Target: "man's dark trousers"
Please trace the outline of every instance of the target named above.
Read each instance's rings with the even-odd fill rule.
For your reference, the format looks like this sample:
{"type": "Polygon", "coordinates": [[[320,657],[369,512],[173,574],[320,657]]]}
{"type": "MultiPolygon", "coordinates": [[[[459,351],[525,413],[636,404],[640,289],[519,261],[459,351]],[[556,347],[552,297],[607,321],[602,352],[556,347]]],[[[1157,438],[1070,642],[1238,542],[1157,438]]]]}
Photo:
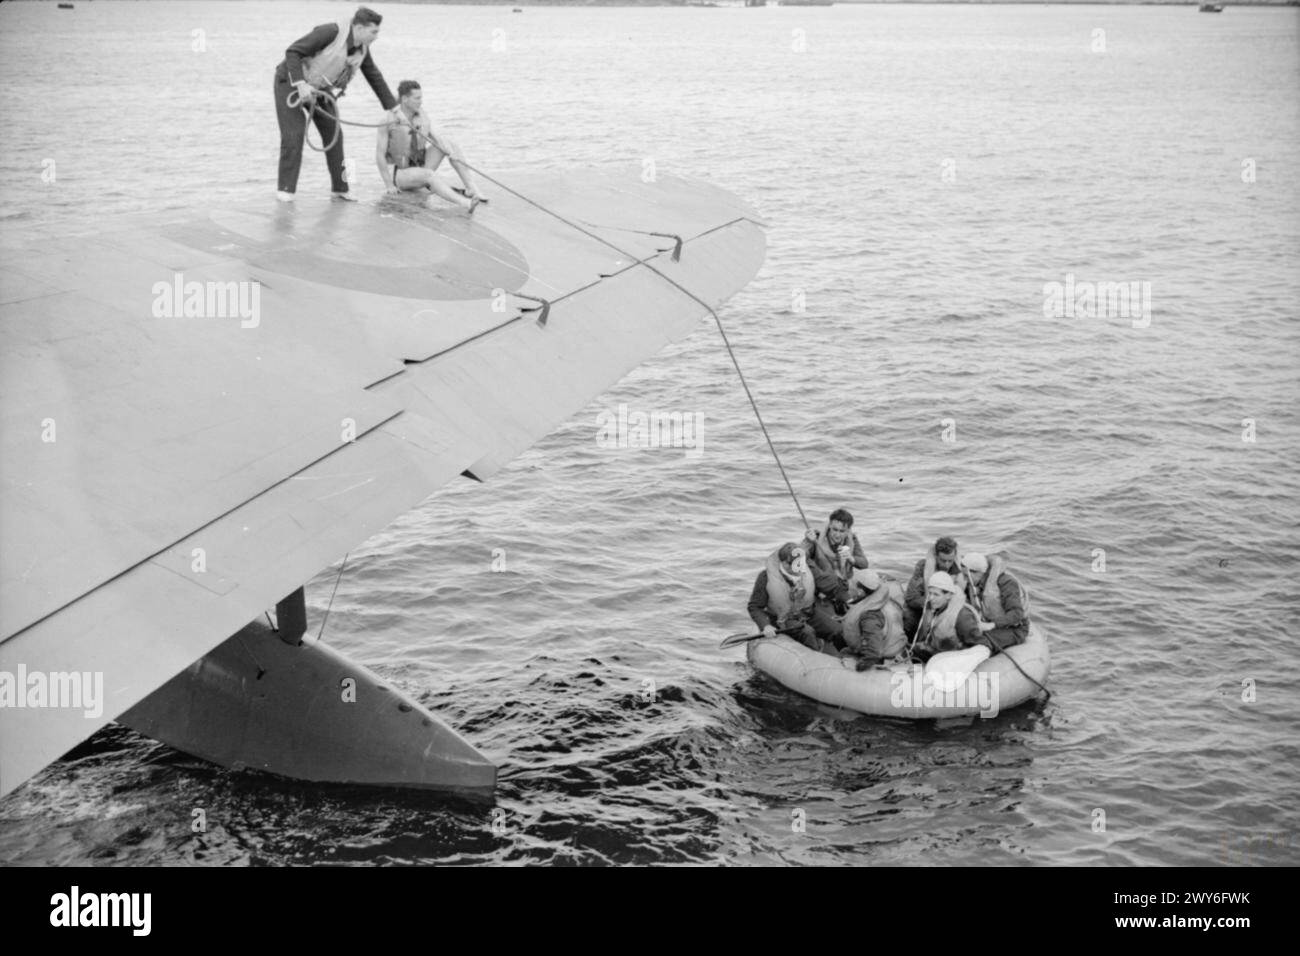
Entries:
{"type": "MultiPolygon", "coordinates": [[[[286,98],[295,90],[291,84],[277,76],[273,84],[281,141],[278,178],[278,190],[295,194],[302,159],[306,120],[301,107],[289,108],[286,98]]],[[[344,158],[343,135],[340,129],[338,138],[326,153],[326,160],[332,183],[331,187],[334,192],[348,192],[348,185],[344,178],[343,162],[344,158]]],[[[337,130],[335,106],[323,97],[317,97],[313,119],[322,139],[322,143],[329,143],[337,130]]]]}

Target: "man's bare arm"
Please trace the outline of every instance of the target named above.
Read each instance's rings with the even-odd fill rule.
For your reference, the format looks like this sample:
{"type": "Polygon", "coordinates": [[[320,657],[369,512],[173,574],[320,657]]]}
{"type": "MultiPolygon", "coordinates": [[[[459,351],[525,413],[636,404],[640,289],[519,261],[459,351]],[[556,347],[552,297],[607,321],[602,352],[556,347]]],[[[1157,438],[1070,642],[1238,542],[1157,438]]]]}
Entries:
{"type": "Polygon", "coordinates": [[[397,191],[397,187],[391,170],[387,161],[387,148],[389,136],[389,126],[382,126],[377,131],[376,157],[376,164],[388,191],[397,191]]]}

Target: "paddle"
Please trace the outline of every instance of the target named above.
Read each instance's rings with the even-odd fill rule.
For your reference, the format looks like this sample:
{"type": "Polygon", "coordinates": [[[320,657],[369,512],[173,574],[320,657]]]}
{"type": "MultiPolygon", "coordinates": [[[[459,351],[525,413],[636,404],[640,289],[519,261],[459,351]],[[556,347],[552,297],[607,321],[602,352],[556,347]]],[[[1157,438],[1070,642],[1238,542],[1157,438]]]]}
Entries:
{"type": "MultiPolygon", "coordinates": [[[[735,646],[753,640],[765,637],[765,633],[747,634],[743,632],[726,637],[720,644],[720,649],[735,646]]],[[[787,634],[802,630],[804,624],[797,624],[786,628],[776,630],[777,634],[787,634]]]]}

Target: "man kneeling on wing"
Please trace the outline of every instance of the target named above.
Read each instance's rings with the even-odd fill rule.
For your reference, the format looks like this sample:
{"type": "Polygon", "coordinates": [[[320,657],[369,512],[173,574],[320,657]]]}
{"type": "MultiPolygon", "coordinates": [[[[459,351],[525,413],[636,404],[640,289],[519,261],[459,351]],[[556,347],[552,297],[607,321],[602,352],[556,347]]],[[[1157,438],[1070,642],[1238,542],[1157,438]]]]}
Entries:
{"type": "Polygon", "coordinates": [[[1027,589],[1006,569],[1006,554],[997,553],[987,557],[979,552],[962,556],[962,563],[970,575],[974,593],[984,620],[992,625],[991,629],[986,629],[977,643],[986,644],[995,655],[1005,648],[1023,643],[1027,639],[1029,628],[1027,589]]]}
{"type": "Polygon", "coordinates": [[[478,193],[471,174],[458,147],[450,140],[433,132],[430,119],[422,109],[422,91],[418,82],[404,79],[398,86],[399,108],[402,116],[378,130],[375,161],[390,193],[428,189],[447,202],[466,208],[471,215],[484,199],[478,193]],[[435,173],[445,157],[464,183],[463,196],[454,191],[435,173]]]}
{"type": "Polygon", "coordinates": [[[811,624],[815,592],[815,583],[803,550],[793,543],[786,543],[768,557],[765,567],[757,576],[747,607],[750,617],[767,638],[775,637],[779,631],[787,633],[813,650],[822,650],[823,642],[817,636],[811,624]]]}

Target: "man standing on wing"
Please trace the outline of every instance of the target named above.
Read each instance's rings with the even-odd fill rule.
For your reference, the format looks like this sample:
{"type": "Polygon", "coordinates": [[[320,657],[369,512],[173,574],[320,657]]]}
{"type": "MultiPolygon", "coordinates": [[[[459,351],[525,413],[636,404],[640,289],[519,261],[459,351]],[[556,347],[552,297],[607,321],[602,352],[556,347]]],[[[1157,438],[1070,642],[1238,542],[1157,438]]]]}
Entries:
{"type": "Polygon", "coordinates": [[[275,72],[273,88],[281,137],[277,199],[288,203],[294,199],[301,163],[306,124],[303,106],[310,111],[324,143],[333,143],[325,153],[335,198],[352,201],[343,172],[344,149],[342,132],[337,123],[336,105],[328,98],[317,94],[321,90],[340,97],[358,68],[386,110],[392,112],[394,121],[403,122],[398,103],[371,57],[369,47],[377,38],[382,17],[366,7],[359,7],[350,21],[321,24],[291,45],[275,72]]]}

